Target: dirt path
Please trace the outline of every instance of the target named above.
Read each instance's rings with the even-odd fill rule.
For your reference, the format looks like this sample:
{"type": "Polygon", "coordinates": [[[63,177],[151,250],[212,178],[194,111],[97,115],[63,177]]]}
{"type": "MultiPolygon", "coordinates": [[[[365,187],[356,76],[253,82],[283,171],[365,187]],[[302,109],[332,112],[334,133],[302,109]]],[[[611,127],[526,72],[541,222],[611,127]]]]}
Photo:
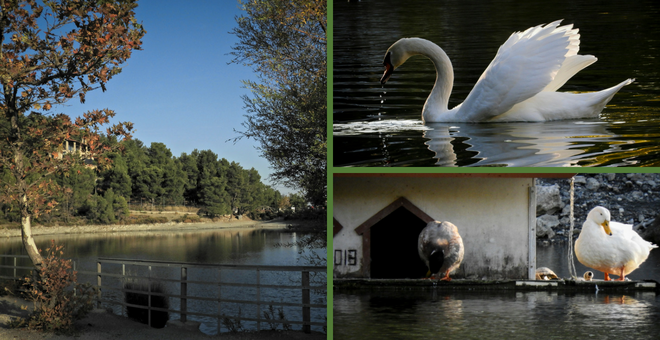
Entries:
{"type": "MultiPolygon", "coordinates": [[[[170,223],[152,224],[114,225],[95,225],[73,226],[52,226],[48,227],[38,226],[33,226],[32,231],[33,236],[60,234],[98,233],[119,232],[154,231],[174,231],[197,230],[213,229],[236,228],[267,228],[278,229],[285,228],[290,225],[300,225],[299,221],[286,221],[278,220],[262,222],[261,221],[243,220],[245,221],[217,222],[183,223],[169,222],[170,223]]],[[[20,228],[14,228],[10,229],[0,227],[0,238],[7,237],[21,237],[21,232],[20,228]]]]}
{"type": "MultiPolygon", "coordinates": [[[[204,334],[194,327],[187,327],[177,326],[176,322],[168,324],[165,328],[159,329],[152,328],[124,317],[118,316],[101,309],[94,310],[85,318],[76,322],[79,332],[73,336],[66,336],[21,329],[13,329],[7,328],[7,323],[14,318],[27,316],[30,310],[22,310],[21,306],[32,307],[31,303],[16,297],[8,296],[1,296],[0,301],[0,339],[41,340],[59,340],[64,339],[97,340],[113,339],[158,340],[209,339],[215,337],[204,334]]],[[[263,331],[258,333],[254,332],[236,333],[222,333],[222,338],[242,340],[261,339],[269,340],[275,339],[314,340],[326,339],[326,335],[319,333],[306,334],[299,331],[263,331]]]]}

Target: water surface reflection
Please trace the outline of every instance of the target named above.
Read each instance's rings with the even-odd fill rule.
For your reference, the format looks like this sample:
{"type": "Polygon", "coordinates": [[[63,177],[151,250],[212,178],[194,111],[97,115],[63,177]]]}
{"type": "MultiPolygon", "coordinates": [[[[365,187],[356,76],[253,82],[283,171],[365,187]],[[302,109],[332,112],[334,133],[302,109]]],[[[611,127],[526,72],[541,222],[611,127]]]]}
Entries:
{"type": "Polygon", "coordinates": [[[380,290],[342,292],[334,291],[334,334],[336,338],[349,339],[381,338],[386,339],[431,338],[456,339],[515,339],[550,338],[571,339],[595,337],[599,338],[656,339],[660,328],[656,321],[660,318],[660,304],[655,293],[633,293],[628,295],[614,294],[566,294],[554,292],[445,292],[433,290],[415,290],[405,291],[380,290]]]}
{"type": "MultiPolygon", "coordinates": [[[[241,264],[288,265],[301,265],[297,247],[289,248],[275,246],[278,244],[294,242],[306,233],[281,230],[241,228],[239,229],[226,229],[211,231],[186,231],[182,232],[162,231],[109,233],[52,235],[42,235],[34,237],[38,247],[42,249],[48,248],[51,239],[65,246],[65,256],[71,258],[115,257],[135,259],[205,263],[241,264]]],[[[0,243],[0,251],[4,254],[25,254],[20,238],[11,238],[0,243]]]]}

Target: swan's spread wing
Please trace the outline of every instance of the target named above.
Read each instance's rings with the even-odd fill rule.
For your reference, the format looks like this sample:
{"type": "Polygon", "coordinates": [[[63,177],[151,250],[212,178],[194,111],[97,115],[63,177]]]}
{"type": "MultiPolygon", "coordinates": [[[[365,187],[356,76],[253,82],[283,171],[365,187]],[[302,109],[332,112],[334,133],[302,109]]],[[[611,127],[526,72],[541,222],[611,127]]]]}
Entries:
{"type": "MultiPolygon", "coordinates": [[[[482,121],[490,119],[508,111],[516,104],[530,98],[548,87],[554,87],[558,84],[552,83],[567,58],[576,55],[579,48],[579,36],[577,29],[572,29],[572,25],[559,26],[560,20],[544,26],[540,25],[511,35],[507,41],[500,47],[496,56],[484,72],[460,108],[461,115],[465,115],[468,121],[482,121]]],[[[568,75],[580,66],[584,67],[587,60],[575,58],[566,73],[568,75]]]]}
{"type": "Polygon", "coordinates": [[[556,91],[578,72],[597,61],[597,57],[590,55],[574,55],[566,58],[554,79],[542,90],[545,91],[552,92],[556,91]]]}

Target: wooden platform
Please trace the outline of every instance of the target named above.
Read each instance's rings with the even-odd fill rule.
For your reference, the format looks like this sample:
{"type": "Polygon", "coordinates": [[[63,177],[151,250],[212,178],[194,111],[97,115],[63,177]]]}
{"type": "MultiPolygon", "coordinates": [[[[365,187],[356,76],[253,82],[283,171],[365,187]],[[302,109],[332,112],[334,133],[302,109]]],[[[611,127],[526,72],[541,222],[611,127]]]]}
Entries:
{"type": "Polygon", "coordinates": [[[454,279],[450,282],[421,279],[340,279],[334,278],[333,283],[334,290],[367,289],[426,289],[449,290],[479,290],[483,291],[502,290],[529,291],[556,291],[593,292],[597,291],[609,292],[660,291],[660,286],[658,282],[649,280],[639,281],[608,281],[596,280],[592,281],[554,280],[543,281],[539,280],[497,280],[493,281],[458,279],[454,279]]]}

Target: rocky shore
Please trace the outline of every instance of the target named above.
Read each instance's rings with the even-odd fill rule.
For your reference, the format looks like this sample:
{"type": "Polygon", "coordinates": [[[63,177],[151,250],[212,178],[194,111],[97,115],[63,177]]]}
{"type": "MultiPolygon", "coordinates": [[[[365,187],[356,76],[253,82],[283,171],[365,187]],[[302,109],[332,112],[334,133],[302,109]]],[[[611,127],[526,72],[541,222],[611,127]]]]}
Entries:
{"type": "MultiPolygon", "coordinates": [[[[574,177],[574,234],[576,238],[588,213],[593,208],[600,205],[609,209],[611,213],[611,220],[632,225],[634,229],[649,241],[660,244],[660,218],[658,218],[660,203],[660,174],[641,173],[623,174],[609,173],[605,174],[580,174],[574,177]]],[[[570,227],[570,179],[539,179],[537,183],[537,241],[541,246],[564,242],[568,239],[570,227]]]]}

